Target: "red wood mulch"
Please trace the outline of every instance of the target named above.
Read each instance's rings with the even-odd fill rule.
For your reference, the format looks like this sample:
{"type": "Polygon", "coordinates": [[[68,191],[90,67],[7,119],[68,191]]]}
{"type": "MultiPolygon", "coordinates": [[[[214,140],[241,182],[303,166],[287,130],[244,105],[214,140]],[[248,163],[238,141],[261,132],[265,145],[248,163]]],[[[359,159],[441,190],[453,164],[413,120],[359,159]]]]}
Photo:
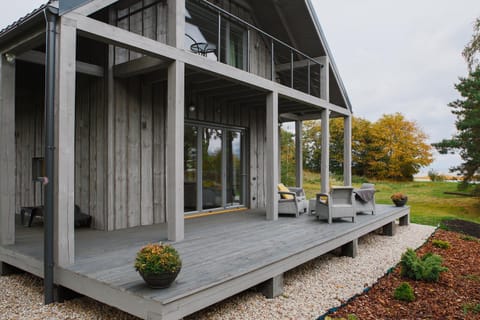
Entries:
{"type": "Polygon", "coordinates": [[[416,251],[419,257],[430,251],[444,257],[444,264],[449,270],[442,273],[438,282],[434,283],[405,279],[400,276],[400,266],[396,267],[393,272],[383,277],[369,291],[355,299],[329,316],[333,318],[345,318],[349,315],[355,315],[359,320],[374,319],[480,319],[480,240],[476,238],[466,239],[465,235],[455,232],[438,229],[425,245],[416,251]],[[408,282],[414,289],[416,300],[409,303],[396,300],[393,297],[394,289],[403,282],[408,282]],[[441,249],[432,245],[432,239],[439,239],[450,242],[451,247],[447,249],[441,249]],[[472,312],[473,306],[478,308],[472,312]],[[471,311],[465,312],[465,307],[471,311]]]}

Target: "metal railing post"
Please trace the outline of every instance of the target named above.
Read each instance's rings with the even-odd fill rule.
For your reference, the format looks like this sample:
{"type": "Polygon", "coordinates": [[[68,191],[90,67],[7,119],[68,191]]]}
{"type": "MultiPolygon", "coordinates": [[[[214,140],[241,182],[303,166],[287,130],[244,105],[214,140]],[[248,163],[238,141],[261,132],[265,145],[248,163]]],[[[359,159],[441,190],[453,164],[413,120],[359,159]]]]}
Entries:
{"type": "Polygon", "coordinates": [[[222,13],[218,12],[218,35],[217,52],[217,61],[220,62],[221,62],[221,14],[222,13]]]}
{"type": "Polygon", "coordinates": [[[294,73],[293,66],[293,61],[294,57],[293,52],[294,51],[290,50],[290,69],[291,67],[290,74],[291,75],[290,84],[291,88],[293,88],[293,71],[294,73]]]}
{"type": "Polygon", "coordinates": [[[309,95],[311,91],[310,85],[311,87],[310,79],[311,81],[310,76],[311,78],[310,71],[310,60],[307,59],[307,83],[308,88],[307,90],[309,95]]]}
{"type": "Polygon", "coordinates": [[[323,68],[322,64],[319,64],[319,98],[322,98],[321,91],[321,84],[322,86],[321,82],[322,82],[321,80],[322,66],[323,68]]]}
{"type": "Polygon", "coordinates": [[[247,29],[247,48],[246,52],[247,52],[246,62],[247,68],[246,67],[247,72],[250,72],[250,37],[251,37],[250,33],[250,29],[247,29]]]}
{"type": "Polygon", "coordinates": [[[274,42],[272,38],[271,43],[271,80],[274,81],[274,67],[275,69],[274,60],[274,42]]]}

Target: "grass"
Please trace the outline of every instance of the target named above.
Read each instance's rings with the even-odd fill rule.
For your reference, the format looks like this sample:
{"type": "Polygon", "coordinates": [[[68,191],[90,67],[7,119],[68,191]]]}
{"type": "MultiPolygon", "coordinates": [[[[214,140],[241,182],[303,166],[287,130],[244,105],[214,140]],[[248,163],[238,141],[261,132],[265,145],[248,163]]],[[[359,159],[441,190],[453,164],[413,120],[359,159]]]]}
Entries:
{"type": "MultiPolygon", "coordinates": [[[[452,192],[457,192],[458,183],[446,182],[399,182],[369,181],[375,184],[376,192],[376,202],[380,204],[392,204],[390,197],[394,192],[401,192],[408,195],[408,204],[411,208],[411,221],[414,223],[438,226],[442,220],[449,219],[463,219],[480,223],[480,199],[477,197],[469,197],[443,194],[445,191],[452,192]]],[[[305,171],[304,176],[304,188],[309,198],[314,198],[316,193],[320,190],[320,174],[305,171]]],[[[330,185],[342,185],[342,181],[331,180],[330,185]]],[[[353,183],[354,187],[359,187],[362,183],[353,183]]]]}

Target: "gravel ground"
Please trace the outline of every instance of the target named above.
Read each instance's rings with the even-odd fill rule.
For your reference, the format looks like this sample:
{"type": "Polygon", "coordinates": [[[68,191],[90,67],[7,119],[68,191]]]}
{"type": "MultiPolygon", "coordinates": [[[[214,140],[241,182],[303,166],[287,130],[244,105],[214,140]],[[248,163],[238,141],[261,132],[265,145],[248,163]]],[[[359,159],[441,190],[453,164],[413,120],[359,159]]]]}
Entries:
{"type": "MultiPolygon", "coordinates": [[[[400,260],[401,254],[408,248],[416,248],[423,244],[435,229],[430,226],[411,224],[407,227],[400,227],[394,237],[371,234],[359,239],[359,254],[355,259],[327,254],[286,273],[285,278],[284,295],[274,299],[266,299],[259,293],[251,290],[240,294],[186,318],[191,319],[314,319],[323,314],[330,308],[337,306],[373,283],[400,260]]],[[[62,303],[55,303],[47,306],[43,305],[43,289],[41,280],[30,275],[23,274],[0,277],[0,319],[138,319],[127,314],[87,298],[76,299],[62,303]]]]}

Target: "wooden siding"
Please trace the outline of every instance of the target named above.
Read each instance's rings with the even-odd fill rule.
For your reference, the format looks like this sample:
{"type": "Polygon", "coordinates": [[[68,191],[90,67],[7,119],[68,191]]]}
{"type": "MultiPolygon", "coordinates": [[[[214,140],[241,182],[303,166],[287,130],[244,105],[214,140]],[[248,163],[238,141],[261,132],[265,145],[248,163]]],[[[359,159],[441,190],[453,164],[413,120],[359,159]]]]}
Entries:
{"type": "Polygon", "coordinates": [[[166,88],[165,83],[143,83],[140,77],[125,79],[115,79],[114,142],[114,199],[115,207],[108,214],[113,216],[114,225],[113,229],[117,229],[165,222],[165,110],[166,88]]]}
{"type": "MultiPolygon", "coordinates": [[[[113,23],[118,27],[146,37],[152,39],[156,40],[162,43],[166,43],[167,39],[167,15],[168,13],[166,1],[148,0],[142,0],[125,7],[122,3],[129,3],[125,1],[118,3],[119,9],[115,10],[116,12],[115,18],[113,23]]],[[[115,64],[119,64],[133,60],[142,57],[140,53],[120,47],[115,47],[115,64]]]]}
{"type": "MultiPolygon", "coordinates": [[[[102,79],[93,77],[78,75],[77,80],[76,108],[75,167],[75,203],[79,205],[82,211],[90,214],[93,218],[93,228],[104,229],[106,223],[104,218],[105,210],[105,133],[105,108],[104,85],[102,79]]],[[[24,81],[18,88],[16,99],[16,133],[15,137],[17,165],[16,170],[16,211],[18,212],[22,206],[37,206],[43,204],[43,188],[40,182],[32,182],[32,157],[44,157],[44,101],[43,82],[32,81],[28,83],[24,81]]],[[[37,70],[27,74],[34,79],[42,72],[37,70]]]]}

